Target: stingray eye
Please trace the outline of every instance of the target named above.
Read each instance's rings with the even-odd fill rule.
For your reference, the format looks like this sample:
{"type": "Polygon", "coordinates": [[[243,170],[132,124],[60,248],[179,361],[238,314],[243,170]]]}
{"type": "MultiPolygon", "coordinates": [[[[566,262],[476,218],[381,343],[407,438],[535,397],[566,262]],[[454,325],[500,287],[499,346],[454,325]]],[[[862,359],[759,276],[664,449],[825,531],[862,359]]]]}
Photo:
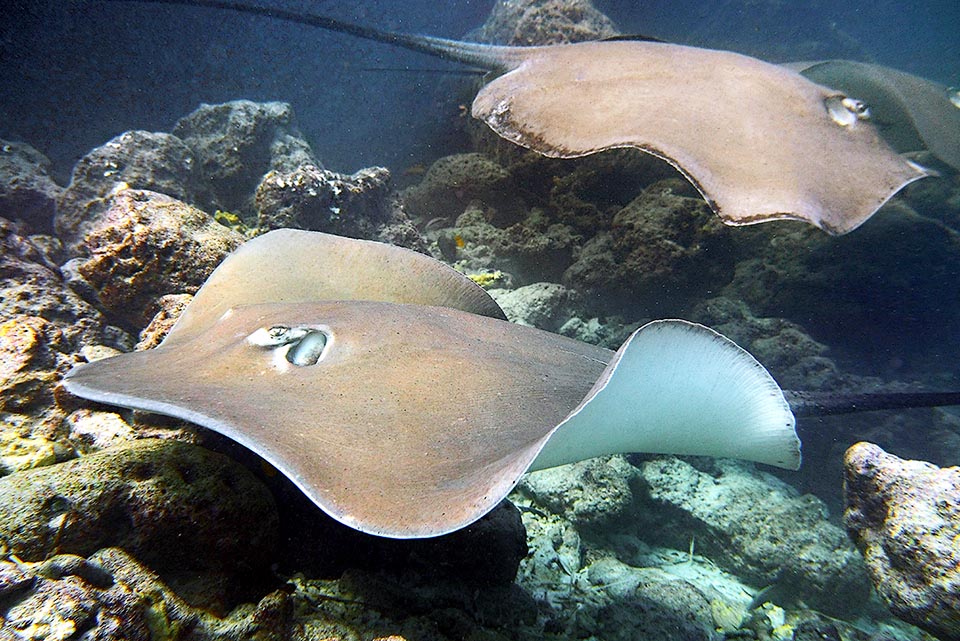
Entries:
{"type": "Polygon", "coordinates": [[[304,335],[295,343],[291,345],[287,351],[286,356],[287,361],[298,366],[304,366],[315,365],[321,358],[328,341],[326,333],[320,330],[312,329],[308,329],[304,335]]]}
{"type": "Polygon", "coordinates": [[[292,327],[276,325],[257,329],[247,337],[246,341],[250,344],[258,347],[271,348],[282,348],[274,351],[291,364],[299,366],[307,366],[316,364],[320,359],[328,342],[328,336],[326,332],[319,329],[307,327],[292,327]]]}
{"type": "Polygon", "coordinates": [[[839,96],[831,96],[825,100],[825,105],[830,116],[838,125],[845,126],[852,126],[859,120],[866,120],[870,118],[870,111],[867,105],[863,101],[847,97],[839,96]]]}

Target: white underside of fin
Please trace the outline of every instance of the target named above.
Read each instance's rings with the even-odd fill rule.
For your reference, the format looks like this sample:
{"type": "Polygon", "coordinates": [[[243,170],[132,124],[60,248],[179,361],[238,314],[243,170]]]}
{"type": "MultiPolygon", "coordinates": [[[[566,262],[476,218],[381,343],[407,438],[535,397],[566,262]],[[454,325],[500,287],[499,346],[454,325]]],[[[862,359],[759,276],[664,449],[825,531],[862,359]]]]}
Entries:
{"type": "Polygon", "coordinates": [[[529,470],[533,471],[608,454],[638,452],[741,458],[790,469],[800,468],[800,443],[795,431],[795,419],[777,383],[759,362],[729,339],[701,325],[679,320],[654,321],[637,330],[621,347],[590,393],[554,432],[529,470]]]}

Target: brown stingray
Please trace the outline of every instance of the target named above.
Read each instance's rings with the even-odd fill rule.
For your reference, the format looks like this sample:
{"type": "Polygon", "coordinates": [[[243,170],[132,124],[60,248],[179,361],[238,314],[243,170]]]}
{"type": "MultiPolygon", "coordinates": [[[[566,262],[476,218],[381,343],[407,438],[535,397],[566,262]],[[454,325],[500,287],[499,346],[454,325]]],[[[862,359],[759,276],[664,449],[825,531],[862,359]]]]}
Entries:
{"type": "Polygon", "coordinates": [[[792,71],[738,54],[655,42],[614,41],[533,48],[518,67],[487,84],[473,102],[473,113],[505,138],[549,156],[570,158],[618,147],[635,147],[667,160],[685,174],[726,223],[737,225],[780,219],[802,219],[837,235],[858,227],[901,187],[927,174],[924,170],[898,156],[878,135],[874,127],[847,110],[841,93],[815,84],[792,71]],[[830,114],[839,112],[842,125],[830,114]]]}
{"type": "MultiPolygon", "coordinates": [[[[384,245],[308,232],[280,232],[255,239],[225,261],[189,306],[189,315],[158,348],[105,359],[75,367],[62,382],[67,390],[84,398],[183,418],[226,435],[264,457],[331,516],[361,531],[397,538],[435,536],[463,527],[485,514],[507,495],[524,472],[615,452],[640,451],[735,456],[795,469],[801,460],[790,407],[773,379],[750,355],[713,331],[684,321],[659,321],[638,329],[617,353],[547,332],[450,307],[357,298],[403,298],[449,287],[476,294],[470,281],[429,258],[384,245]],[[350,293],[350,300],[298,300],[308,291],[350,293]],[[283,263],[282,248],[307,260],[303,267],[283,263]],[[355,269],[336,269],[339,255],[355,269]],[[269,280],[291,268],[296,277],[269,280]],[[237,305],[253,297],[263,302],[237,305]]],[[[491,310],[482,291],[470,306],[491,310]]]]}
{"type": "Polygon", "coordinates": [[[857,228],[903,186],[928,174],[925,170],[899,157],[862,116],[857,98],[815,84],[793,71],[739,54],[657,42],[623,40],[531,47],[496,46],[378,30],[327,17],[231,0],[140,0],[146,2],[210,7],[259,15],[350,34],[503,73],[483,88],[473,103],[472,113],[505,138],[549,157],[572,158],[616,147],[634,147],[669,161],[691,181],[724,221],[735,226],[785,218],[805,221],[837,235],[857,228]]]}
{"type": "Polygon", "coordinates": [[[813,81],[856,96],[866,102],[871,111],[871,118],[877,125],[886,140],[899,152],[915,151],[927,149],[954,169],[960,171],[960,106],[956,90],[918,76],[883,66],[847,60],[831,60],[816,62],[800,62],[787,65],[813,81]]]}
{"type": "Polygon", "coordinates": [[[333,517],[362,531],[389,536],[431,536],[468,524],[500,502],[532,462],[546,438],[587,393],[606,366],[609,352],[565,338],[563,350],[550,349],[556,335],[530,330],[518,341],[509,323],[444,308],[369,302],[335,302],[272,304],[236,308],[207,330],[184,342],[90,364],[70,375],[68,389],[86,397],[93,389],[110,390],[98,400],[179,416],[221,432],[265,457],[333,517]],[[321,366],[300,367],[275,359],[272,351],[249,345],[245,338],[259,327],[303,324],[323,327],[334,337],[321,366]],[[535,384],[548,376],[549,387],[535,384]]]}

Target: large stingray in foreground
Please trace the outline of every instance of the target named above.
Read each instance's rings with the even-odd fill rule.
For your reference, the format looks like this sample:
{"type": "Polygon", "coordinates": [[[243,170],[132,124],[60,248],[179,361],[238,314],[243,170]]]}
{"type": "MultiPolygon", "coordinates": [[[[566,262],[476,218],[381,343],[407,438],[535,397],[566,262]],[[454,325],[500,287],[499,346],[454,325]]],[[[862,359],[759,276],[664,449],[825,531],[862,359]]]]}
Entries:
{"type": "Polygon", "coordinates": [[[790,409],[776,383],[752,357],[728,340],[706,328],[679,320],[653,323],[635,333],[617,353],[482,314],[499,315],[499,308],[482,290],[444,264],[399,248],[308,232],[281,229],[248,242],[217,268],[160,347],[78,366],[63,381],[69,391],[85,398],[181,417],[227,435],[264,457],[333,517],[361,531],[395,537],[439,536],[473,522],[502,500],[524,472],[614,452],[639,451],[736,456],[790,468],[799,466],[799,446],[790,409]],[[291,271],[281,262],[286,255],[320,258],[291,271]],[[341,296],[340,300],[308,300],[323,295],[341,296]],[[336,269],[343,260],[355,269],[336,269]],[[385,256],[393,269],[382,271],[385,256]]]}
{"type": "Polygon", "coordinates": [[[801,457],[792,414],[824,414],[888,407],[960,403],[960,395],[820,397],[782,391],[759,363],[729,340],[704,327],[683,321],[657,321],[637,330],[616,353],[533,328],[507,323],[495,302],[467,278],[431,258],[394,247],[311,232],[278,229],[245,244],[218,267],[159,347],[78,366],[64,380],[65,389],[84,398],[181,417],[226,435],[264,457],[332,517],[361,531],[399,538],[434,536],[455,530],[481,517],[507,495],[524,472],[617,452],[656,452],[738,457],[788,468],[798,468],[801,457]]]}
{"type": "Polygon", "coordinates": [[[229,0],[137,0],[147,2],[201,6],[245,12],[330,29],[477,66],[502,74],[483,87],[473,104],[472,113],[503,137],[547,156],[571,158],[619,147],[634,147],[663,159],[680,169],[727,224],[741,225],[779,219],[803,220],[838,235],[858,227],[903,186],[928,174],[921,168],[899,157],[877,134],[862,103],[854,97],[816,84],[793,71],[739,54],[649,41],[623,40],[531,47],[504,47],[380,31],[329,18],[229,0]]]}

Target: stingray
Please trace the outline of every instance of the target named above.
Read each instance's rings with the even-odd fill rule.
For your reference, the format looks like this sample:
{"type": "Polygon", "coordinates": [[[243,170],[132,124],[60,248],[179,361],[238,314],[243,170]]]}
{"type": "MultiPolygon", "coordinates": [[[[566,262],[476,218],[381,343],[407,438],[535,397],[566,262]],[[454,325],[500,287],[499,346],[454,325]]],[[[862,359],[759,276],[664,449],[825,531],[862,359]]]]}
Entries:
{"type": "Polygon", "coordinates": [[[479,67],[498,74],[480,90],[473,103],[471,113],[504,138],[548,157],[573,158],[615,148],[632,147],[663,159],[678,169],[697,189],[726,224],[741,225],[781,219],[803,220],[834,234],[847,233],[861,224],[903,186],[928,174],[923,168],[901,157],[882,140],[867,118],[869,110],[857,97],[818,85],[791,70],[739,54],[654,41],[617,38],[605,41],[526,47],[497,46],[383,31],[320,16],[225,0],[136,0],[148,2],[209,7],[250,13],[351,34],[479,67]]]}
{"type": "Polygon", "coordinates": [[[960,172],[960,95],[957,90],[921,77],[883,66],[847,60],[829,60],[816,62],[799,62],[786,65],[813,81],[857,96],[870,105],[872,117],[886,140],[898,152],[928,150],[940,160],[960,172]]]}
{"type": "MultiPolygon", "coordinates": [[[[638,330],[615,352],[505,320],[499,306],[472,281],[437,260],[395,247],[307,231],[277,230],[247,242],[216,268],[159,347],[78,365],[62,381],[68,392],[91,400],[179,417],[228,436],[264,458],[333,518],[363,532],[397,538],[429,537],[457,530],[480,518],[504,499],[524,473],[607,454],[645,452],[737,457],[794,470],[801,462],[793,412],[816,415],[888,406],[891,402],[875,395],[837,399],[782,392],[768,372],[742,348],[707,327],[679,320],[654,321],[638,330]]],[[[900,399],[893,406],[932,404],[931,397],[900,399]]],[[[960,402],[960,394],[935,398],[939,402],[960,402]]]]}

